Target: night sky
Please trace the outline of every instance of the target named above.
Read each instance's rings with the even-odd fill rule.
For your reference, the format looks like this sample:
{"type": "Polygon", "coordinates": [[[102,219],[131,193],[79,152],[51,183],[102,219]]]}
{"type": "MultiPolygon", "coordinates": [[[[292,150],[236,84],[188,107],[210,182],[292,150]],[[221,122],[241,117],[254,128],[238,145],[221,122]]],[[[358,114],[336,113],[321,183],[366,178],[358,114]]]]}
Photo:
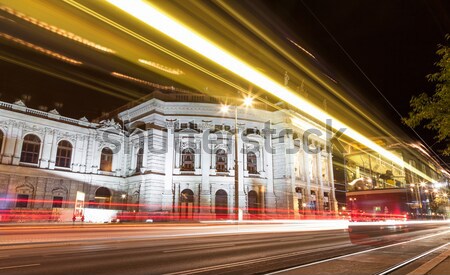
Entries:
{"type": "MultiPolygon", "coordinates": [[[[273,14],[273,30],[299,39],[306,48],[317,56],[320,63],[337,79],[351,84],[354,99],[371,108],[378,109],[413,137],[413,133],[401,124],[399,115],[394,111],[352,62],[340,47],[344,49],[395,108],[404,116],[408,113],[410,96],[425,92],[432,93],[433,87],[424,76],[435,71],[434,63],[438,60],[436,53],[438,43],[445,43],[444,37],[446,33],[450,33],[450,1],[441,0],[429,1],[424,0],[402,1],[375,1],[269,0],[264,2],[266,6],[263,14],[273,14]]],[[[85,115],[93,119],[103,111],[110,111],[124,104],[125,100],[106,95],[5,61],[0,61],[0,69],[2,73],[0,77],[1,100],[11,102],[25,94],[31,95],[31,100],[26,104],[34,108],[44,105],[52,109],[58,101],[65,105],[59,110],[63,115],[78,118],[85,115]]],[[[432,133],[419,129],[419,133],[425,138],[430,145],[434,143],[432,133]]],[[[14,50],[2,45],[2,54],[8,54],[14,50]]],[[[252,7],[252,1],[248,1],[247,6],[252,7]]],[[[439,145],[434,145],[433,149],[439,149],[439,145]]],[[[139,89],[136,85],[131,89],[139,89]]]]}
{"type": "MultiPolygon", "coordinates": [[[[377,108],[393,121],[413,138],[417,139],[413,132],[401,123],[400,117],[352,62],[343,50],[347,53],[403,117],[410,111],[409,102],[412,96],[425,92],[433,94],[434,86],[426,80],[426,75],[436,71],[434,63],[440,59],[436,54],[437,44],[445,44],[445,34],[450,32],[450,1],[427,1],[423,0],[405,1],[313,1],[280,0],[282,1],[267,1],[270,10],[279,16],[308,47],[333,74],[351,84],[356,92],[354,96],[370,108],[377,108]]],[[[432,132],[417,127],[417,132],[431,145],[435,144],[432,132]]],[[[437,151],[443,147],[436,144],[432,147],[437,151]]]]}

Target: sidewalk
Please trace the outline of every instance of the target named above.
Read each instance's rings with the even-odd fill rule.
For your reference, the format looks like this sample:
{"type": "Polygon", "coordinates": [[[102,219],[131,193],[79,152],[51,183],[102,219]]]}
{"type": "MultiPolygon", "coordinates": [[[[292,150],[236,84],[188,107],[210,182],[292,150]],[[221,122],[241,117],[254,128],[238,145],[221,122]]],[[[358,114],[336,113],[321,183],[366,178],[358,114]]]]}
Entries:
{"type": "Polygon", "coordinates": [[[432,259],[413,271],[407,274],[408,275],[422,275],[426,274],[435,275],[450,274],[450,248],[446,247],[444,252],[432,259]]]}

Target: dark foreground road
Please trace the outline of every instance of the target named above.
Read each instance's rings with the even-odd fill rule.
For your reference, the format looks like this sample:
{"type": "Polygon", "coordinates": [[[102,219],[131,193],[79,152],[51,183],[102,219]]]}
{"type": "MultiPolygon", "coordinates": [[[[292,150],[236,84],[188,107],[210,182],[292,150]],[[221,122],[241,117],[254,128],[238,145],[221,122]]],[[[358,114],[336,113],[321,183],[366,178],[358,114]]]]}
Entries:
{"type": "Polygon", "coordinates": [[[333,229],[332,225],[326,230],[319,230],[323,226],[273,224],[269,225],[165,225],[135,226],[112,226],[72,227],[68,226],[52,227],[0,227],[0,274],[180,274],[259,274],[271,272],[277,272],[289,274],[350,274],[371,274],[380,272],[396,263],[448,242],[450,237],[448,224],[433,225],[415,229],[398,227],[374,227],[353,229],[351,234],[345,229],[333,229]],[[345,258],[333,259],[346,255],[345,258]]]}

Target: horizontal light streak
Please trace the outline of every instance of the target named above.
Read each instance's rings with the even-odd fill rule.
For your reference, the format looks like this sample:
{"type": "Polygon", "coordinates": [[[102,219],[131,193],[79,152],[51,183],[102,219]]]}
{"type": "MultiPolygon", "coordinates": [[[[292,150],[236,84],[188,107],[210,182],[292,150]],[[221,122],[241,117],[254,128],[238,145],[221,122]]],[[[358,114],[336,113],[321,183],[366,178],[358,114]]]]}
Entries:
{"type": "Polygon", "coordinates": [[[82,44],[87,46],[104,52],[111,53],[116,53],[113,50],[95,43],[81,37],[73,33],[69,32],[65,30],[41,21],[32,17],[26,15],[3,5],[0,9],[25,21],[54,33],[62,36],[82,44]]]}
{"type": "Polygon", "coordinates": [[[1,37],[14,42],[32,49],[49,56],[60,60],[74,65],[80,65],[83,63],[81,62],[63,55],[50,50],[44,48],[23,40],[7,34],[5,33],[0,33],[0,37],[1,37]]]}
{"type": "Polygon", "coordinates": [[[181,75],[185,73],[182,71],[183,70],[171,68],[157,63],[155,62],[142,59],[137,60],[142,63],[160,70],[168,73],[176,75],[181,75]]]}

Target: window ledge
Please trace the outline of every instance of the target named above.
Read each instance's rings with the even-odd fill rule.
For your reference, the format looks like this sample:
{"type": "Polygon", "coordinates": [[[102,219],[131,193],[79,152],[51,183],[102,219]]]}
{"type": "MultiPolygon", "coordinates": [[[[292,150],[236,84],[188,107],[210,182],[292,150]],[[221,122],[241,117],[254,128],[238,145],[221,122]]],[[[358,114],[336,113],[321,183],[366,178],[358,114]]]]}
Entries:
{"type": "Polygon", "coordinates": [[[19,162],[19,165],[23,166],[38,167],[40,166],[36,163],[21,162],[19,162]]]}

